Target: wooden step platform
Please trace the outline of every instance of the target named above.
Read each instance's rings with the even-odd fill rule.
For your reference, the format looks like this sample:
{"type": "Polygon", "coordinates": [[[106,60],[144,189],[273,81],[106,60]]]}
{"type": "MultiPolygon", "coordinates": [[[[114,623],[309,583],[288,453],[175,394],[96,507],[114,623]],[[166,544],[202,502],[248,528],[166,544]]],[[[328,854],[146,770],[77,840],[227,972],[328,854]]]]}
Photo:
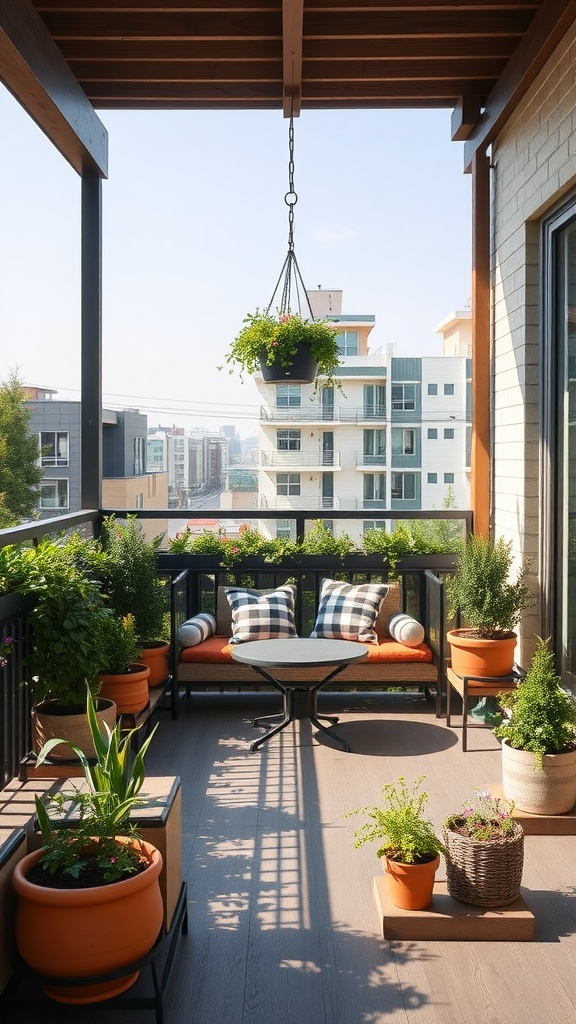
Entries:
{"type": "MultiPolygon", "coordinates": [[[[520,823],[526,835],[542,835],[571,836],[576,835],[576,808],[564,814],[554,815],[548,814],[544,815],[534,814],[515,808],[512,813],[512,817],[520,823]]],[[[504,798],[502,784],[494,784],[488,787],[488,791],[496,797],[504,798]]]]}
{"type": "Polygon", "coordinates": [[[430,907],[419,911],[405,911],[393,905],[387,894],[386,877],[382,875],[373,877],[374,897],[380,920],[383,938],[387,940],[447,940],[470,941],[529,941],[534,939],[535,919],[522,897],[509,906],[495,908],[482,908],[463,903],[454,899],[448,894],[445,881],[435,882],[433,901],[430,907]]]}

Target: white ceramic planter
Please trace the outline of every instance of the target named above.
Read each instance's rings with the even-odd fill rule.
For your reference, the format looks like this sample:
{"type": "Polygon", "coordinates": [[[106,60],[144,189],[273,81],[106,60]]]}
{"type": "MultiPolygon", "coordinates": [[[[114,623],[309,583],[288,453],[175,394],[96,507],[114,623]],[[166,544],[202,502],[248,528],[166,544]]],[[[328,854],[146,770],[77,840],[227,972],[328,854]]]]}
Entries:
{"type": "Polygon", "coordinates": [[[561,754],[543,755],[542,771],[535,771],[535,754],[526,751],[513,749],[505,739],[502,744],[502,775],[504,796],[520,810],[536,814],[562,814],[571,811],[576,803],[576,750],[561,754]]]}

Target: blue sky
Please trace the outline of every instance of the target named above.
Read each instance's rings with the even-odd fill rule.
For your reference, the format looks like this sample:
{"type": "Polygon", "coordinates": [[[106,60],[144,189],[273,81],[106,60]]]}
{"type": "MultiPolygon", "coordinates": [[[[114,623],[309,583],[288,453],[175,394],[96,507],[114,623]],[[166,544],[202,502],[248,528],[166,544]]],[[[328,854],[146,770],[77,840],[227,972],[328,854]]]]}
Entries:
{"type": "MultiPolygon", "coordinates": [[[[109,178],[104,184],[104,303],[103,368],[105,401],[165,411],[163,417],[149,411],[149,424],[173,422],[187,426],[237,421],[242,434],[250,433],[258,399],[255,387],[217,370],[246,313],[268,305],[287,251],[288,123],[279,112],[103,112],[98,112],[109,133],[109,178]]],[[[295,251],[306,287],[343,289],[343,312],[377,316],[371,346],[395,344],[397,355],[440,355],[440,343],[433,327],[453,309],[464,307],[470,298],[470,176],[462,174],[462,145],[450,142],[450,111],[305,111],[295,122],[295,251]]],[[[3,140],[0,156],[0,329],[4,367],[18,367],[24,381],[60,389],[64,398],[76,397],[79,386],[80,185],[77,176],[7,92],[0,85],[0,122],[3,140]]]]}

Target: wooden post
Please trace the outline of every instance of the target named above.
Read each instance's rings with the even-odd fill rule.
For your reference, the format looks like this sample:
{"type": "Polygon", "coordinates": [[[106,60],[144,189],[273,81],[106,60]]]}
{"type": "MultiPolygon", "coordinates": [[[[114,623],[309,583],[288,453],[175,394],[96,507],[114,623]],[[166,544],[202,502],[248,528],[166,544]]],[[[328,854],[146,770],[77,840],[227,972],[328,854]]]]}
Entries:
{"type": "Polygon", "coordinates": [[[488,156],[483,152],[476,151],[472,165],[472,402],[471,479],[471,505],[473,513],[473,530],[475,534],[488,536],[490,527],[490,168],[488,156]]]}

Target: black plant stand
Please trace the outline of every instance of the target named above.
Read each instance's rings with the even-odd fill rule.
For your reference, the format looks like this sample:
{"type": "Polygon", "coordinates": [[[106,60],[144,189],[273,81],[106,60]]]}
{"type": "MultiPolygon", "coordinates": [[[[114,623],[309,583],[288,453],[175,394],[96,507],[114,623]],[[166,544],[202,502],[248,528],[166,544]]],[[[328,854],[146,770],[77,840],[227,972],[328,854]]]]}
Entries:
{"type": "Polygon", "coordinates": [[[108,981],[149,967],[153,990],[153,995],[136,995],[131,988],[126,993],[98,1003],[87,1004],[92,1009],[137,1009],[154,1011],[156,1024],[164,1024],[163,1000],[180,932],[187,935],[188,927],[187,898],[187,885],[183,881],[169,932],[161,932],[155,944],[148,954],[136,962],[113,972],[90,977],[67,979],[43,976],[29,968],[20,958],[16,957],[16,972],[0,997],[0,1020],[3,1024],[12,1013],[44,1009],[51,1005],[59,1012],[73,1011],[78,1016],[79,1008],[77,1004],[60,1003],[46,997],[38,986],[45,985],[76,986],[108,981]],[[31,995],[33,983],[36,990],[31,995]]]}

